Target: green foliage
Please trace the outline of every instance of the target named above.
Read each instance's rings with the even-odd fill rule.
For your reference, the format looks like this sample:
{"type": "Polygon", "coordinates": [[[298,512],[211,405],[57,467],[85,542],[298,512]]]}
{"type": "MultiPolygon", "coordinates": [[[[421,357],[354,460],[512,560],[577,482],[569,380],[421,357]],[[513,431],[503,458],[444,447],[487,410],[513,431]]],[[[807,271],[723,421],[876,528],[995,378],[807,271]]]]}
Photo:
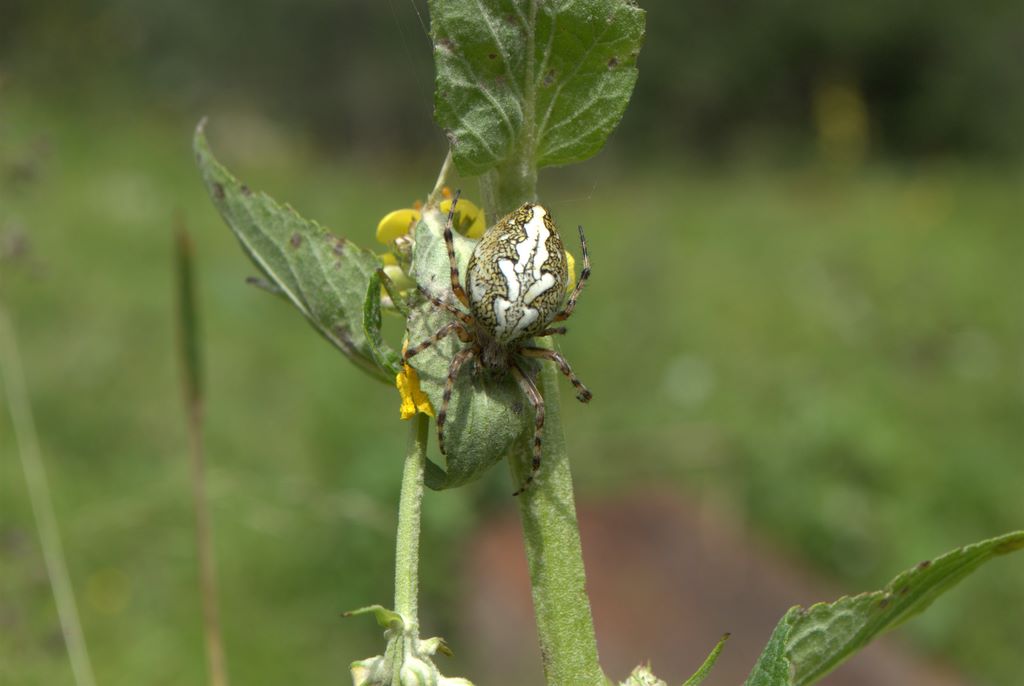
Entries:
{"type": "MultiPolygon", "coordinates": [[[[717,501],[851,588],[877,588],[863,580],[989,531],[1004,531],[1021,521],[1019,387],[1019,186],[1015,179],[978,167],[945,165],[922,169],[882,166],[839,177],[818,169],[686,168],[653,164],[629,172],[601,167],[558,177],[544,192],[556,208],[598,186],[592,202],[574,204],[572,221],[595,227],[643,226],[650,250],[638,253],[636,231],[604,231],[600,253],[634,258],[602,260],[563,349],[579,369],[600,369],[596,403],[563,408],[581,459],[572,465],[592,498],[649,486],[653,474],[667,489],[710,489],[717,501]],[[684,396],[668,384],[680,354],[701,361],[714,376],[706,396],[684,396]],[[594,343],[593,332],[626,325],[647,353],[622,363],[621,350],[594,343]],[[900,530],[891,544],[874,533],[900,530]]],[[[396,430],[394,390],[366,380],[295,321],[295,315],[241,283],[249,268],[197,180],[174,123],[142,113],[114,129],[107,118],[63,109],[15,81],[5,93],[5,149],[11,161],[41,131],[54,150],[36,186],[5,193],[2,213],[28,230],[33,247],[9,293],[72,569],[97,672],[111,686],[168,680],[201,683],[194,560],[179,417],[181,407],[169,308],[168,231],[175,207],[184,207],[197,238],[209,396],[211,472],[218,553],[226,579],[224,621],[232,669],[240,683],[320,683],[339,680],[339,657],[325,643],[370,655],[380,642],[369,621],[340,621],[338,611],[387,596],[393,555],[393,506],[405,432],[396,430]]],[[[984,568],[899,635],[962,670],[970,683],[1013,684],[1024,667],[1013,637],[1024,633],[1024,555],[984,568]]],[[[66,656],[49,647],[55,626],[17,461],[0,459],[0,497],[4,534],[0,586],[13,628],[0,633],[0,662],[13,683],[67,683],[66,656]]],[[[382,190],[375,174],[334,158],[308,158],[291,147],[271,163],[259,153],[245,159],[245,176],[314,217],[344,217],[352,239],[368,242],[381,211],[416,197],[434,168],[380,161],[392,185],[382,190]]],[[[426,499],[425,548],[454,551],[482,515],[475,496],[502,507],[510,481],[495,469],[477,486],[426,499]]],[[[452,609],[454,560],[441,554],[424,572],[423,592],[456,649],[456,672],[466,673],[474,651],[452,609]]],[[[3,427],[0,448],[13,456],[10,427],[3,427]]],[[[224,140],[223,156],[241,160],[243,151],[224,140]]],[[[498,673],[484,683],[510,683],[498,673]]]]}
{"type": "Polygon", "coordinates": [[[432,0],[430,8],[436,70],[435,113],[438,123],[449,132],[455,161],[461,173],[475,175],[510,164],[536,168],[582,161],[596,153],[621,118],[637,79],[636,58],[644,36],[644,12],[626,0],[549,2],[504,0],[486,3],[432,0]]]}
{"type": "Polygon", "coordinates": [[[897,576],[882,590],[839,599],[832,603],[819,603],[805,609],[798,606],[790,609],[773,632],[768,645],[747,681],[745,686],[806,686],[814,683],[866,645],[879,634],[900,624],[926,609],[937,597],[950,589],[983,564],[996,557],[1024,548],[1024,530],[959,548],[931,561],[925,561],[897,576]]]}
{"type": "Polygon", "coordinates": [[[373,615],[379,627],[399,631],[404,628],[404,623],[400,614],[392,610],[386,608],[379,604],[376,604],[344,612],[344,617],[354,617],[369,614],[373,615]]]}
{"type": "Polygon", "coordinates": [[[207,144],[201,122],[195,133],[194,145],[196,158],[211,198],[253,262],[288,298],[302,313],[317,331],[360,367],[377,378],[390,383],[389,367],[378,365],[375,354],[380,352],[372,346],[363,324],[366,294],[371,280],[381,264],[373,254],[303,218],[290,207],[283,207],[264,193],[256,193],[240,182],[215,160],[207,144]]]}
{"type": "Polygon", "coordinates": [[[719,641],[705,660],[698,669],[682,686],[699,686],[706,678],[715,664],[725,645],[730,636],[727,632],[719,641]]]}
{"type": "MultiPolygon", "coordinates": [[[[399,373],[402,367],[401,362],[401,357],[384,339],[382,331],[381,301],[382,295],[382,288],[389,279],[382,269],[377,269],[371,276],[369,280],[364,301],[363,312],[363,329],[372,358],[381,369],[393,375],[399,373]]],[[[388,293],[394,298],[401,297],[390,288],[388,293]]]]}
{"type": "Polygon", "coordinates": [[[773,632],[765,648],[754,667],[744,686],[788,686],[791,682],[791,667],[786,655],[786,642],[801,609],[795,606],[784,616],[773,632]]]}

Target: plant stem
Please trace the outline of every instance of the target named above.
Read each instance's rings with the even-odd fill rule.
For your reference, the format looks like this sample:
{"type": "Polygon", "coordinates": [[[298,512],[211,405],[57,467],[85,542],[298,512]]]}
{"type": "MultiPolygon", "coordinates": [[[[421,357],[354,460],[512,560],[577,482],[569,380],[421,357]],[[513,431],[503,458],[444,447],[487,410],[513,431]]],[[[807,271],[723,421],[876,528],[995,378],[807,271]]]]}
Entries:
{"type": "Polygon", "coordinates": [[[443,163],[434,187],[428,197],[425,205],[428,207],[437,205],[441,199],[444,187],[451,172],[453,165],[453,159],[451,150],[449,150],[443,163]]]}
{"type": "Polygon", "coordinates": [[[524,202],[536,202],[537,171],[530,161],[520,158],[515,158],[508,164],[485,173],[480,179],[481,199],[484,204],[488,226],[492,226],[505,215],[516,209],[524,202]]]}
{"type": "Polygon", "coordinates": [[[205,460],[202,442],[202,406],[197,402],[186,407],[191,458],[191,472],[199,577],[204,623],[204,633],[208,664],[208,675],[210,686],[228,686],[228,681],[219,612],[215,562],[209,513],[207,504],[205,482],[205,460]]]}
{"type": "MultiPolygon", "coordinates": [[[[518,497],[531,582],[531,587],[546,683],[550,686],[596,686],[608,683],[599,665],[594,627],[585,585],[585,572],[575,508],[572,479],[561,418],[559,392],[559,374],[553,365],[545,364],[540,375],[540,389],[545,401],[544,452],[541,476],[518,497]]],[[[534,141],[536,96],[535,59],[535,28],[539,6],[537,0],[530,0],[528,12],[523,108],[524,122],[516,153],[505,163],[485,173],[479,180],[489,226],[525,202],[537,202],[537,170],[534,141]]],[[[532,442],[524,439],[510,453],[509,460],[515,483],[524,483],[532,456],[532,442]]],[[[540,345],[552,347],[551,338],[539,340],[540,345]]]]}
{"type": "Polygon", "coordinates": [[[79,686],[95,686],[95,680],[84,637],[58,528],[48,481],[40,453],[37,434],[31,407],[27,394],[13,326],[4,308],[0,303],[0,367],[30,501],[38,531],[45,564],[56,606],[63,636],[71,665],[75,684],[79,686]]]}
{"type": "Polygon", "coordinates": [[[183,368],[183,383],[190,457],[191,485],[193,500],[198,569],[209,685],[214,686],[229,686],[220,619],[212,529],[206,493],[205,458],[203,443],[203,402],[198,324],[193,266],[194,252],[190,238],[180,214],[176,218],[175,247],[176,269],[178,281],[178,310],[179,342],[183,368]]]}
{"type": "MultiPolygon", "coordinates": [[[[541,389],[545,400],[544,457],[541,475],[518,497],[531,583],[531,587],[546,682],[550,686],[578,685],[583,686],[605,684],[606,680],[599,664],[594,628],[585,585],[585,573],[575,508],[571,473],[560,414],[559,375],[554,365],[544,365],[540,375],[541,389]]],[[[516,483],[523,483],[529,470],[532,441],[523,441],[511,457],[510,463],[516,483]]],[[[541,339],[540,344],[551,347],[550,339],[541,339]]]]}
{"type": "Polygon", "coordinates": [[[428,417],[420,412],[413,418],[409,438],[407,455],[404,466],[400,495],[399,514],[397,532],[395,578],[395,593],[394,610],[403,617],[407,632],[418,631],[418,569],[421,508],[424,486],[424,478],[428,432],[428,417]]]}

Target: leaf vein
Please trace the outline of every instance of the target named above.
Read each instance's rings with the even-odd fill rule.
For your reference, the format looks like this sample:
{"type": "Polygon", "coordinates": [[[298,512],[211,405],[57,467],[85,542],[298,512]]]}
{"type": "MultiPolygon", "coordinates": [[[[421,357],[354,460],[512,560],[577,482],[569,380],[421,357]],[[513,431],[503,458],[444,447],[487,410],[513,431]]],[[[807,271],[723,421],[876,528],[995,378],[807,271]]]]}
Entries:
{"type": "MultiPolygon", "coordinates": [[[[500,114],[503,122],[508,131],[510,138],[515,138],[515,128],[505,108],[500,102],[483,83],[473,69],[471,64],[468,59],[461,55],[456,55],[456,59],[458,59],[475,82],[458,80],[452,79],[453,83],[464,87],[471,90],[478,90],[500,114]]],[[[468,128],[463,121],[462,123],[465,128],[468,128]]]]}
{"type": "Polygon", "coordinates": [[[502,57],[506,75],[512,85],[512,89],[516,96],[516,100],[522,100],[522,93],[511,71],[511,54],[506,48],[501,41],[497,30],[492,23],[490,13],[485,9],[481,0],[476,0],[477,6],[483,18],[484,22],[487,26],[502,57]]]}
{"type": "MultiPolygon", "coordinates": [[[[570,83],[583,67],[586,63],[587,59],[597,46],[601,44],[603,38],[610,29],[614,22],[608,22],[600,33],[595,38],[593,42],[587,49],[581,58],[577,60],[574,68],[566,78],[560,80],[553,94],[541,123],[538,127],[537,140],[543,140],[547,131],[547,125],[556,103],[560,96],[566,84],[570,83]]],[[[540,76],[537,78],[544,78],[540,76]]]]}

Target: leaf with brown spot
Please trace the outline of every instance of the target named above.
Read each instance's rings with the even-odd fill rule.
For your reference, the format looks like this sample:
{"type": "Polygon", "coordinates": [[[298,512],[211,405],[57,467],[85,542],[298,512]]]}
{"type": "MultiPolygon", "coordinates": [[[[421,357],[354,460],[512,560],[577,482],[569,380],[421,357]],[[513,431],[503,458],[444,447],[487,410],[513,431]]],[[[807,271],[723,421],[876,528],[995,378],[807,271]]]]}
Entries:
{"type": "Polygon", "coordinates": [[[621,119],[637,78],[636,56],[645,36],[645,12],[628,0],[563,0],[559,2],[526,2],[507,0],[479,3],[431,0],[429,4],[436,70],[435,89],[435,118],[451,135],[453,158],[461,174],[476,175],[512,162],[528,162],[537,168],[581,161],[595,154],[621,119]]]}
{"type": "Polygon", "coordinates": [[[305,317],[316,330],[363,370],[382,381],[391,383],[391,372],[376,363],[364,329],[363,316],[365,299],[371,278],[381,264],[376,256],[334,235],[315,222],[303,218],[292,208],[281,205],[265,193],[255,193],[233,176],[211,155],[201,122],[194,136],[194,147],[200,171],[220,213],[254,263],[305,317]]]}

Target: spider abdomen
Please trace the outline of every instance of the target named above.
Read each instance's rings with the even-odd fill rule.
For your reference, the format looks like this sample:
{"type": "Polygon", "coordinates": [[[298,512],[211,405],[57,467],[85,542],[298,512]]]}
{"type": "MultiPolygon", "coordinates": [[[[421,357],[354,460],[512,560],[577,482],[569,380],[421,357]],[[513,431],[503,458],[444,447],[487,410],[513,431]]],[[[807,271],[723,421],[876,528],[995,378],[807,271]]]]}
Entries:
{"type": "Polygon", "coordinates": [[[472,314],[479,326],[486,330],[498,344],[505,345],[539,334],[559,312],[564,299],[568,273],[563,244],[558,234],[553,220],[545,208],[539,205],[528,203],[509,214],[485,232],[473,252],[467,268],[467,287],[472,314]]]}

